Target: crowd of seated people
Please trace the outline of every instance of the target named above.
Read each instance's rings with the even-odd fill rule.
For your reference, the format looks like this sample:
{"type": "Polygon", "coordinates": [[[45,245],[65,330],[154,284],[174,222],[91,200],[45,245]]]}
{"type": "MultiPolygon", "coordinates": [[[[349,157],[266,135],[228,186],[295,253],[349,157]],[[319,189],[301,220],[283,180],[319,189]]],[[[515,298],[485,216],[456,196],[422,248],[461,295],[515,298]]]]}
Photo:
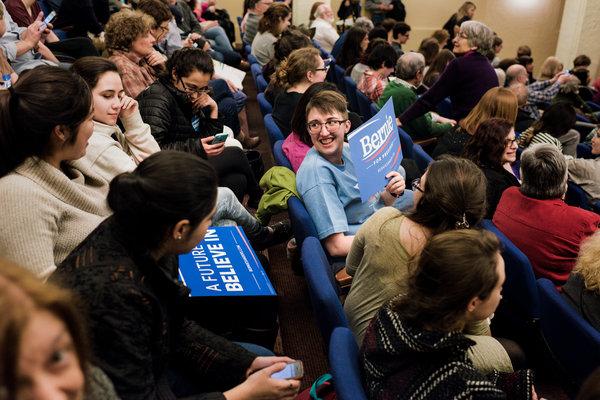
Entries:
{"type": "Polygon", "coordinates": [[[273,105],[272,116],[284,138],[281,148],[293,171],[286,170],[335,272],[342,268],[352,282],[342,307],[360,350],[359,362],[365,391],[369,399],[482,397],[537,399],[529,343],[509,340],[496,332],[494,315],[505,278],[502,248],[496,236],[478,227],[488,219],[530,260],[536,278],[550,278],[566,302],[596,329],[600,330],[598,255],[600,218],[592,201],[600,200],[600,138],[599,119],[600,81],[592,76],[590,56],[580,55],[569,65],[555,56],[546,58],[534,80],[532,48],[520,46],[516,57],[502,59],[504,42],[489,26],[474,19],[476,4],[468,2],[420,43],[409,42],[411,29],[401,0],[367,0],[365,18],[357,1],[342,1],[339,14],[352,18],[337,26],[330,5],[313,1],[308,26],[291,26],[292,8],[288,1],[246,0],[240,26],[243,50],[236,50],[233,23],[215,1],[157,0],[118,1],[114,0],[7,0],[0,3],[0,199],[0,399],[45,398],[291,400],[312,382],[271,377],[294,359],[254,344],[210,331],[188,313],[190,291],[178,274],[178,256],[190,252],[205,237],[209,226],[238,224],[257,253],[290,239],[291,223],[284,219],[270,225],[256,216],[273,175],[260,173],[249,156],[260,140],[250,134],[247,111],[253,89],[231,81],[219,63],[245,70],[255,61],[268,84],[264,98],[273,105]],[[397,125],[435,159],[424,167],[411,159],[404,132],[402,165],[386,173],[387,185],[364,202],[347,135],[370,118],[348,100],[347,79],[379,109],[391,98],[397,125]],[[575,206],[567,188],[580,188],[591,203],[575,206]],[[43,23],[47,6],[57,11],[58,19],[43,23]],[[345,73],[343,82],[336,76],[340,66],[345,73]],[[58,376],[51,383],[47,371],[58,376]]]}

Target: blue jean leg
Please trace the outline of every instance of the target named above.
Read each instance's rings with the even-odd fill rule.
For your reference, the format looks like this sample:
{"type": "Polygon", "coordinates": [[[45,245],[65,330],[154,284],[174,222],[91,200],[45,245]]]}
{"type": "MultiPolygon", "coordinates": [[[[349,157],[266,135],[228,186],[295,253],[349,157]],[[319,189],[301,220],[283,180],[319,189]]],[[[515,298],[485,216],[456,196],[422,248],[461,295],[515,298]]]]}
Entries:
{"type": "Polygon", "coordinates": [[[233,342],[250,352],[263,357],[275,356],[275,354],[266,348],[263,347],[255,344],[243,342],[233,342]]]}
{"type": "Polygon", "coordinates": [[[213,222],[218,223],[219,220],[227,220],[234,221],[238,226],[242,227],[248,236],[252,236],[258,234],[262,227],[258,220],[248,212],[244,206],[240,203],[231,189],[224,187],[218,187],[217,206],[216,211],[213,217],[213,222]]]}

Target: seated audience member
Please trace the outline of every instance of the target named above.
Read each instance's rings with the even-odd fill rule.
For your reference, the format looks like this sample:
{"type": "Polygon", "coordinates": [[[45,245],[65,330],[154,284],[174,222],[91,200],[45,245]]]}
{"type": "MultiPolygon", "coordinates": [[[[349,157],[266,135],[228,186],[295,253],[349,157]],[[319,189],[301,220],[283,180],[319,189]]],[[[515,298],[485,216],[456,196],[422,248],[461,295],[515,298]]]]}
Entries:
{"type": "Polygon", "coordinates": [[[316,1],[314,2],[313,2],[309,12],[309,18],[308,25],[310,28],[313,22],[317,17],[317,11],[318,7],[326,3],[322,2],[323,1],[316,1]]]}
{"type": "Polygon", "coordinates": [[[501,299],[502,286],[505,280],[504,262],[500,252],[500,243],[493,233],[482,230],[471,230],[461,229],[436,235],[425,244],[420,256],[415,262],[408,282],[406,295],[396,298],[379,311],[367,330],[360,354],[365,386],[370,399],[386,399],[417,398],[421,399],[488,398],[536,399],[532,370],[502,373],[493,372],[488,376],[478,371],[467,355],[475,343],[461,332],[467,324],[486,319],[494,313],[501,299]]]}
{"type": "MultiPolygon", "coordinates": [[[[87,37],[80,37],[61,40],[55,35],[53,31],[49,30],[45,36],[44,43],[50,51],[58,55],[63,54],[77,59],[86,56],[97,56],[98,53],[94,46],[92,41],[87,37]]],[[[37,1],[31,0],[6,0],[5,6],[13,21],[20,27],[26,28],[35,22],[40,15],[41,9],[37,1]]]]}
{"type": "Polygon", "coordinates": [[[324,241],[325,249],[333,256],[346,256],[350,248],[355,233],[359,226],[379,208],[392,205],[402,210],[412,206],[412,191],[405,190],[405,183],[402,175],[403,171],[390,171],[388,175],[389,182],[379,195],[364,203],[361,201],[357,178],[349,150],[348,144],[344,142],[345,135],[350,129],[345,97],[336,91],[322,91],[314,96],[306,106],[307,118],[307,126],[313,146],[308,152],[297,173],[297,188],[318,232],[319,239],[324,241]]]}
{"type": "Polygon", "coordinates": [[[523,132],[532,126],[535,122],[541,118],[541,113],[536,105],[528,102],[528,89],[526,85],[518,82],[514,82],[508,88],[516,95],[518,103],[518,111],[515,126],[515,132],[523,132]]]}
{"type": "Polygon", "coordinates": [[[450,38],[450,36],[446,30],[442,29],[434,31],[431,37],[437,41],[440,49],[440,53],[443,49],[448,49],[446,47],[450,38]]]}
{"type": "Polygon", "coordinates": [[[392,37],[390,43],[399,58],[404,52],[402,49],[402,45],[406,43],[410,36],[411,27],[404,22],[398,22],[393,26],[392,33],[392,37]]]}
{"type": "Polygon", "coordinates": [[[368,35],[369,41],[373,41],[376,39],[382,39],[387,42],[388,41],[388,37],[386,29],[382,26],[378,25],[374,27],[374,28],[370,30],[368,35]]]}
{"type": "MultiPolygon", "coordinates": [[[[151,127],[142,121],[137,102],[124,94],[122,83],[115,65],[107,59],[96,57],[87,57],[76,61],[71,69],[84,79],[92,92],[94,111],[94,132],[89,140],[86,155],[72,164],[76,167],[81,163],[91,168],[109,182],[120,173],[133,171],[139,163],[152,154],[160,151],[160,147],[151,134],[151,127]],[[124,133],[117,124],[117,118],[125,128],[124,133]]],[[[263,226],[241,204],[229,188],[219,187],[216,208],[212,224],[221,225],[226,221],[232,221],[243,228],[255,249],[260,250],[286,238],[287,223],[278,223],[269,227],[263,226]]]]}
{"type": "Polygon", "coordinates": [[[4,55],[0,50],[0,74],[5,75],[7,74],[11,76],[11,84],[15,84],[18,79],[18,76],[13,69],[4,56],[4,55]]]}
{"type": "Polygon", "coordinates": [[[170,149],[188,152],[208,159],[218,173],[221,186],[230,187],[241,202],[245,193],[250,194],[250,203],[255,209],[262,194],[245,155],[239,147],[227,146],[225,142],[212,144],[215,135],[223,132],[223,124],[219,118],[216,102],[210,97],[207,85],[214,72],[213,62],[206,52],[193,48],[185,48],[175,52],[167,63],[166,71],[147,89],[138,96],[140,111],[143,120],[150,125],[152,134],[162,149],[170,149]]]}
{"type": "Polygon", "coordinates": [[[42,66],[23,74],[11,90],[0,91],[0,130],[2,141],[0,161],[0,196],[3,200],[0,210],[0,255],[25,267],[44,280],[57,266],[110,212],[103,197],[97,194],[107,182],[90,169],[82,170],[74,168],[69,162],[85,156],[88,140],[93,131],[91,94],[85,82],[75,74],[57,67],[42,66]],[[28,204],[24,208],[24,198],[28,204]]]}
{"type": "Polygon", "coordinates": [[[513,124],[516,119],[518,106],[516,96],[509,89],[496,87],[489,90],[485,94],[468,115],[464,119],[460,120],[453,130],[449,131],[441,137],[433,152],[433,158],[443,154],[461,155],[465,145],[477,129],[482,122],[490,118],[501,118],[506,120],[513,124]]]}
{"type": "Polygon", "coordinates": [[[125,91],[128,96],[135,98],[156,80],[158,75],[164,68],[166,57],[154,49],[155,39],[152,34],[151,29],[154,24],[153,18],[148,15],[138,11],[124,10],[112,15],[105,28],[105,41],[110,60],[116,64],[122,79],[125,91]]]}
{"type": "Polygon", "coordinates": [[[381,0],[368,0],[365,4],[365,8],[368,14],[375,25],[381,24],[386,17],[386,13],[394,11],[394,5],[391,1],[389,2],[385,2],[381,0]]]}
{"type": "Polygon", "coordinates": [[[516,62],[526,68],[529,79],[529,83],[531,84],[536,82],[537,81],[534,77],[533,75],[534,65],[534,61],[532,57],[523,55],[525,56],[520,56],[516,58],[516,62]]]}
{"type": "Polygon", "coordinates": [[[195,156],[181,152],[163,151],[148,157],[133,172],[119,175],[111,182],[108,201],[114,214],[95,229],[59,267],[51,279],[75,291],[81,298],[90,322],[90,329],[94,338],[93,353],[99,367],[112,379],[120,398],[181,398],[211,392],[207,397],[222,398],[248,398],[280,399],[295,395],[299,387],[299,381],[270,379],[270,375],[293,360],[286,357],[259,357],[239,346],[211,333],[185,317],[183,310],[190,291],[178,281],[178,255],[189,252],[204,238],[216,206],[217,175],[207,162],[195,156]],[[220,397],[215,392],[224,392],[220,397]]]}
{"type": "Polygon", "coordinates": [[[596,231],[600,222],[600,216],[592,212],[568,205],[563,201],[567,186],[567,164],[564,157],[555,146],[548,144],[536,144],[525,150],[521,156],[521,187],[512,187],[505,190],[497,207],[493,220],[497,227],[529,258],[536,276],[551,279],[558,287],[565,283],[575,263],[581,242],[596,231]]]}
{"type": "Polygon", "coordinates": [[[275,99],[272,116],[285,138],[289,135],[291,131],[290,123],[298,102],[303,93],[314,83],[323,82],[326,76],[328,68],[320,56],[319,50],[313,47],[308,47],[293,51],[287,59],[281,62],[273,80],[274,86],[281,88],[281,91],[275,99]]]}
{"type": "Polygon", "coordinates": [[[514,83],[520,83],[528,86],[529,80],[526,68],[522,65],[518,64],[514,64],[509,66],[506,70],[506,86],[509,86],[514,83]]]}
{"type": "MultiPolygon", "coordinates": [[[[296,106],[291,122],[291,132],[283,142],[282,149],[290,163],[294,172],[297,173],[299,168],[307,153],[313,145],[306,123],[306,106],[314,95],[324,90],[331,90],[339,92],[339,90],[333,83],[327,82],[313,83],[304,93],[300,98],[296,106]]],[[[351,124],[349,133],[362,124],[362,120],[360,116],[353,112],[348,112],[348,117],[351,124]]]]}
{"type": "Polygon", "coordinates": [[[557,103],[561,102],[569,104],[573,107],[578,115],[587,119],[590,123],[599,124],[600,114],[591,109],[581,96],[580,85],[580,80],[573,75],[570,80],[562,85],[557,95],[553,98],[552,103],[557,103]]]}
{"type": "Polygon", "coordinates": [[[174,6],[177,11],[183,15],[181,19],[177,21],[177,26],[182,30],[184,36],[196,34],[200,34],[205,38],[210,40],[210,44],[213,50],[219,54],[218,59],[227,64],[236,67],[240,66],[241,60],[241,56],[234,50],[224,29],[220,27],[218,21],[209,21],[199,22],[192,10],[185,0],[177,0],[174,6]]]}
{"type": "Polygon", "coordinates": [[[368,68],[363,74],[357,85],[357,89],[367,96],[373,102],[377,102],[379,98],[382,94],[388,82],[388,77],[394,70],[398,57],[392,47],[387,42],[375,47],[366,60],[366,64],[368,68]]]}
{"type": "Polygon", "coordinates": [[[261,67],[268,63],[274,56],[274,44],[278,39],[281,33],[290,25],[291,11],[289,7],[283,3],[273,3],[264,13],[259,23],[258,31],[253,40],[251,53],[255,56],[258,62],[261,67]]]}
{"type": "MultiPolygon", "coordinates": [[[[340,66],[347,67],[346,65],[339,64],[340,58],[342,55],[342,49],[351,31],[361,29],[365,30],[367,38],[368,40],[368,32],[373,28],[373,24],[371,20],[365,17],[358,17],[351,28],[344,31],[336,42],[331,52],[331,56],[335,57],[336,61],[340,66]]],[[[357,46],[361,47],[361,43],[362,37],[356,42],[357,46]]],[[[365,43],[363,50],[367,48],[365,43]]],[[[353,50],[348,48],[347,50],[353,50]]]]}
{"type": "Polygon", "coordinates": [[[517,50],[517,57],[527,56],[531,57],[532,55],[532,51],[529,45],[520,45],[517,50]]]}
{"type": "Polygon", "coordinates": [[[57,17],[54,25],[58,29],[64,29],[69,37],[88,37],[88,32],[98,37],[103,31],[103,26],[109,21],[110,13],[108,1],[104,0],[62,0],[60,7],[57,12],[57,17]]]}
{"type": "Polygon", "coordinates": [[[23,268],[0,260],[0,312],[2,316],[2,323],[0,329],[0,362],[2,397],[6,399],[116,399],[117,395],[108,377],[98,368],[89,363],[88,351],[88,340],[80,312],[76,308],[77,301],[71,293],[48,283],[44,284],[23,268]]]}
{"type": "MultiPolygon", "coordinates": [[[[263,76],[267,82],[270,82],[273,75],[281,62],[285,59],[295,50],[307,47],[314,47],[311,39],[299,30],[293,29],[289,29],[282,32],[281,36],[274,46],[274,56],[262,69],[263,76]]],[[[271,84],[265,90],[265,96],[270,103],[273,104],[276,96],[272,91],[271,84]]]]}
{"type": "Polygon", "coordinates": [[[332,25],[334,20],[334,15],[330,6],[326,4],[322,4],[316,8],[315,14],[316,17],[309,27],[311,28],[315,28],[315,34],[313,39],[317,41],[323,49],[329,53],[332,51],[333,46],[339,37],[336,28],[332,25]]]}
{"type": "Polygon", "coordinates": [[[517,160],[517,147],[514,129],[509,121],[498,118],[491,118],[482,122],[466,144],[462,156],[472,161],[481,168],[486,178],[487,184],[487,210],[485,218],[491,219],[502,194],[509,186],[521,186],[510,165],[517,160]]]}
{"type": "Polygon", "coordinates": [[[492,47],[493,33],[486,25],[476,21],[468,21],[463,23],[458,35],[453,39],[454,47],[453,53],[463,55],[450,62],[435,84],[424,94],[407,110],[399,117],[402,124],[407,123],[428,111],[434,109],[437,104],[447,97],[450,97],[452,104],[451,118],[458,121],[466,116],[489,89],[498,86],[498,80],[495,71],[485,56],[492,47]]]}
{"type": "Polygon", "coordinates": [[[226,9],[217,7],[217,0],[210,0],[200,3],[200,1],[194,0],[186,0],[186,2],[198,20],[203,22],[208,21],[216,21],[220,27],[224,30],[230,43],[231,44],[235,43],[235,29],[228,12],[226,9]]]}
{"type": "Polygon", "coordinates": [[[579,132],[573,129],[576,121],[576,113],[572,106],[566,103],[555,103],[548,108],[542,115],[540,119],[529,128],[522,133],[517,142],[521,148],[526,148],[532,144],[543,143],[552,144],[565,154],[575,157],[577,145],[580,140],[580,136],[579,132]]]}
{"type": "Polygon", "coordinates": [[[492,62],[492,66],[496,68],[498,65],[500,61],[499,54],[503,48],[503,41],[499,36],[495,35],[494,37],[493,44],[493,51],[494,57],[492,62]]]}
{"type": "Polygon", "coordinates": [[[419,53],[423,54],[425,59],[426,67],[426,70],[430,65],[439,52],[439,46],[436,39],[430,38],[425,38],[421,43],[418,50],[419,53]]]}
{"type": "Polygon", "coordinates": [[[42,23],[42,15],[38,15],[34,22],[27,27],[19,27],[12,19],[10,15],[6,10],[4,3],[0,1],[0,49],[14,70],[19,74],[26,70],[34,68],[41,65],[57,65],[59,61],[45,45],[43,37],[51,32],[49,29],[40,31],[42,23]]]}
{"type": "Polygon", "coordinates": [[[273,0],[249,0],[248,9],[246,13],[242,22],[243,40],[244,44],[252,44],[255,36],[258,31],[259,22],[261,18],[264,13],[269,7],[273,2],[273,0]]]}
{"type": "Polygon", "coordinates": [[[345,40],[340,52],[336,60],[337,65],[338,65],[346,70],[346,75],[356,63],[360,62],[369,44],[368,34],[368,30],[364,28],[355,26],[349,30],[345,36],[345,40]]]}
{"type": "Polygon", "coordinates": [[[481,171],[469,160],[447,157],[433,162],[421,178],[413,184],[415,209],[411,212],[403,213],[391,207],[382,208],[364,223],[357,232],[346,260],[347,273],[353,276],[352,286],[344,304],[344,309],[351,328],[360,346],[370,321],[384,304],[397,295],[405,293],[410,259],[418,255],[429,238],[439,233],[454,229],[475,226],[481,221],[486,210],[485,178],[481,171]]]}
{"type": "Polygon", "coordinates": [[[348,19],[353,20],[360,18],[361,14],[361,3],[356,0],[343,0],[340,4],[337,14],[340,20],[344,20],[348,19]]]}
{"type": "MultiPolygon", "coordinates": [[[[476,8],[475,4],[469,1],[463,3],[457,12],[451,16],[443,26],[442,29],[446,30],[446,31],[451,39],[455,38],[458,33],[463,22],[470,21],[474,16],[476,8]]],[[[447,49],[452,50],[453,46],[452,41],[449,42],[446,47],[447,49]]]]}
{"type": "Polygon", "coordinates": [[[535,82],[528,85],[529,93],[529,101],[535,103],[546,103],[551,102],[555,95],[559,92],[561,85],[569,81],[572,77],[563,73],[562,71],[563,65],[554,57],[549,57],[542,66],[540,79],[535,82]],[[554,75],[550,76],[551,75],[554,71],[554,75]]]}
{"type": "MultiPolygon", "coordinates": [[[[396,79],[391,79],[379,99],[377,104],[381,108],[391,96],[393,100],[395,115],[400,115],[417,100],[416,90],[423,78],[423,72],[425,65],[423,54],[412,52],[408,52],[403,54],[398,60],[395,70],[396,79]]],[[[441,117],[432,113],[427,113],[401,126],[405,131],[414,138],[438,137],[442,135],[449,130],[456,122],[441,117]]]]}
{"type": "MultiPolygon", "coordinates": [[[[175,51],[183,47],[189,47],[193,45],[194,41],[190,39],[182,40],[171,10],[165,1],[161,0],[142,0],[138,2],[136,9],[153,18],[150,31],[156,42],[156,47],[160,52],[168,57],[175,51]],[[170,32],[173,28],[177,32],[170,32]]],[[[199,35],[195,34],[194,39],[200,39],[198,46],[203,50],[206,43],[199,35]]]]}
{"type": "Polygon", "coordinates": [[[436,56],[433,60],[427,71],[424,75],[422,83],[428,89],[437,81],[449,63],[457,57],[450,50],[446,49],[442,49],[436,56]]]}
{"type": "Polygon", "coordinates": [[[568,157],[567,160],[569,175],[570,180],[581,187],[592,200],[600,200],[600,157],[596,157],[600,154],[600,129],[596,129],[593,133],[591,141],[591,152],[595,157],[591,159],[575,158],[568,157]]]}
{"type": "Polygon", "coordinates": [[[600,233],[598,232],[587,239],[581,244],[580,250],[574,267],[566,283],[562,288],[562,294],[577,310],[580,315],[593,326],[596,330],[600,331],[600,280],[598,260],[600,259],[600,233]]]}
{"type": "Polygon", "coordinates": [[[590,57],[584,54],[579,55],[574,58],[573,62],[573,67],[574,69],[579,68],[589,68],[592,62],[591,61],[590,57]]]}
{"type": "Polygon", "coordinates": [[[370,69],[366,63],[369,56],[373,51],[377,47],[383,45],[388,45],[387,41],[381,38],[376,38],[378,39],[369,40],[366,50],[362,54],[360,59],[357,63],[350,67],[346,69],[346,75],[349,75],[354,82],[358,85],[363,77],[364,72],[370,69]]]}

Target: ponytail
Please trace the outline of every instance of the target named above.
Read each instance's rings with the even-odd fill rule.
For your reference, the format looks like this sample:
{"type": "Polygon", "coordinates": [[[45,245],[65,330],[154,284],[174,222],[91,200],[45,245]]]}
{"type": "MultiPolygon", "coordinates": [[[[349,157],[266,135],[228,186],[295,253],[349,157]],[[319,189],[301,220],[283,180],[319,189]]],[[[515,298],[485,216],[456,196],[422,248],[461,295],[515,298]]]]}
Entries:
{"type": "Polygon", "coordinates": [[[192,154],[175,151],[161,151],[146,158],[133,172],[120,174],[112,180],[107,200],[120,227],[136,238],[136,244],[144,249],[151,250],[158,248],[171,228],[178,222],[185,219],[194,227],[210,214],[215,204],[217,192],[217,179],[215,171],[208,162],[192,154]]]}
{"type": "Polygon", "coordinates": [[[36,156],[40,157],[48,154],[51,135],[55,127],[63,126],[71,133],[70,142],[75,142],[79,125],[89,116],[92,100],[90,91],[86,83],[77,75],[58,67],[46,66],[40,66],[21,75],[17,83],[8,90],[0,93],[0,177],[9,173],[24,161],[27,157],[36,156]]]}
{"type": "Polygon", "coordinates": [[[319,50],[313,47],[305,47],[293,51],[290,55],[281,62],[273,77],[275,85],[285,90],[307,78],[305,77],[309,71],[315,71],[318,67],[318,63],[317,59],[320,58],[319,50]]]}

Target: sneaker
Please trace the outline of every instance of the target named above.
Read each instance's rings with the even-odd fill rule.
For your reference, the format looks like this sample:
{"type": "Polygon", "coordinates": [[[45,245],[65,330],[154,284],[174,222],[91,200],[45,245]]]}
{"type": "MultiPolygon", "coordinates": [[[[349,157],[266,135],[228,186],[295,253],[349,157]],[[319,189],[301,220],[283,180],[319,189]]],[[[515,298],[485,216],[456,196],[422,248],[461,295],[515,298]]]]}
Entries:
{"type": "Polygon", "coordinates": [[[270,247],[286,241],[291,237],[292,233],[291,225],[288,219],[285,221],[279,222],[269,226],[262,228],[260,233],[253,238],[250,239],[251,244],[256,251],[261,251],[270,247]]]}

